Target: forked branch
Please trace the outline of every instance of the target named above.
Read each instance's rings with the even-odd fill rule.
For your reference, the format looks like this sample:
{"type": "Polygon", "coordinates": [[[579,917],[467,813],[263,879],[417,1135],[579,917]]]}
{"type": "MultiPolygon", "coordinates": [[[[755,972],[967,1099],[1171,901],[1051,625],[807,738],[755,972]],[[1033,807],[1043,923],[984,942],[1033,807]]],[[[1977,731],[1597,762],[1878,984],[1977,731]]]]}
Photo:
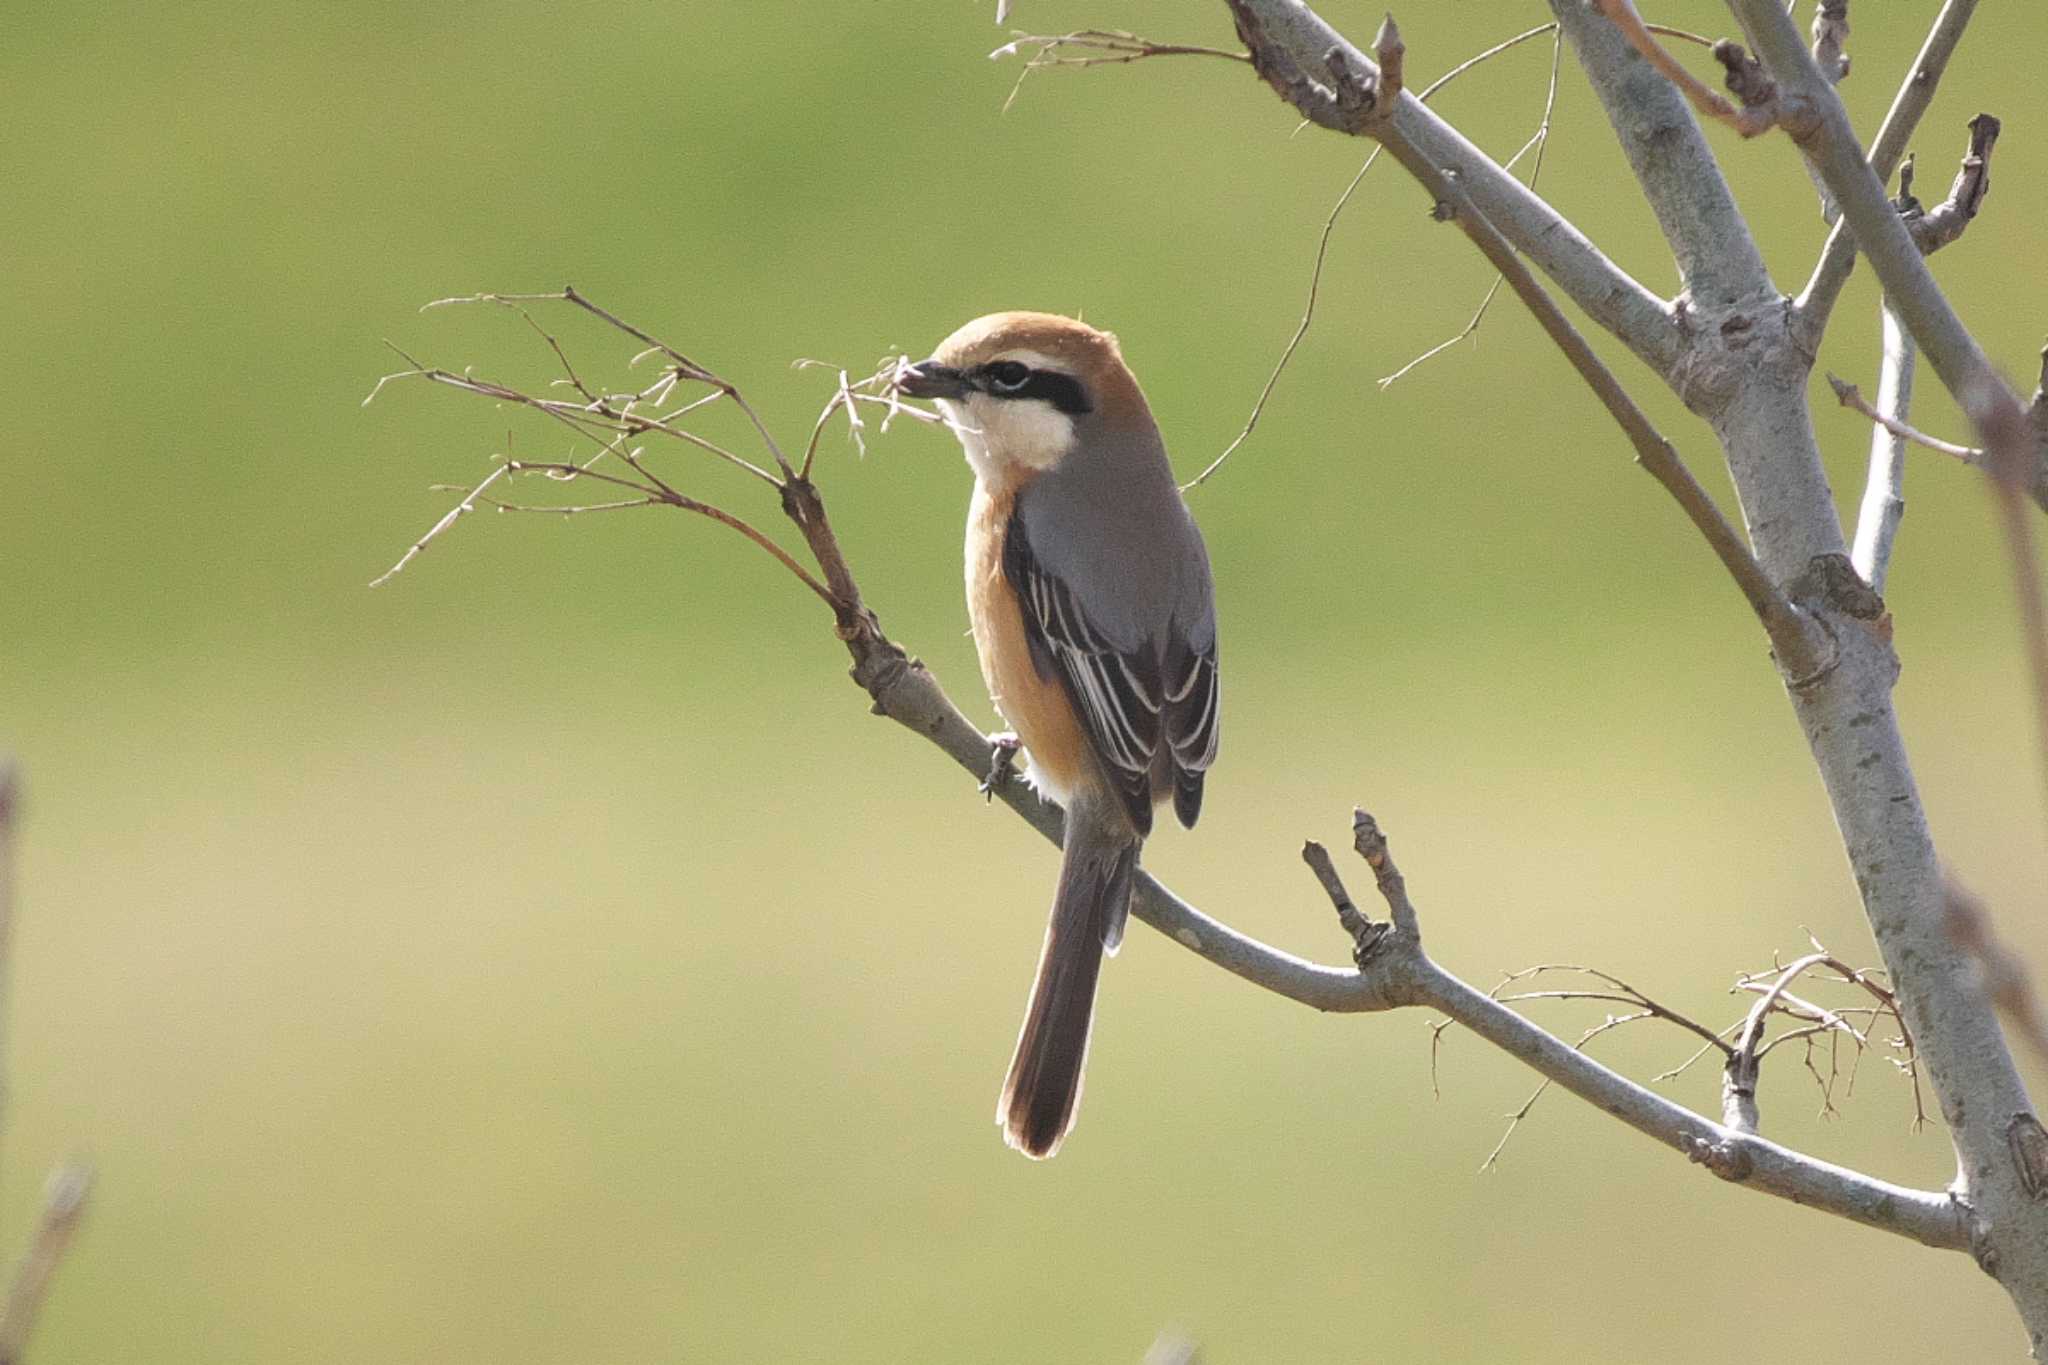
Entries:
{"type": "MultiPolygon", "coordinates": [[[[1649,1091],[1594,1060],[1436,966],[1422,951],[1418,913],[1377,823],[1360,811],[1354,817],[1354,846],[1371,869],[1392,920],[1375,925],[1354,906],[1324,854],[1317,873],[1346,921],[1357,965],[1346,970],[1312,963],[1250,938],[1203,914],[1141,871],[1132,913],[1192,952],[1259,986],[1322,1011],[1369,1012],[1408,1006],[1436,1009],[1528,1064],[1540,1074],[1730,1180],[1941,1248],[1966,1246],[1967,1228],[1946,1195],[1893,1185],[1725,1127],[1649,1091]]],[[[882,633],[877,618],[863,606],[815,485],[794,474],[782,483],[784,512],[803,532],[834,603],[838,634],[853,661],[852,676],[873,701],[873,708],[945,751],[974,780],[984,776],[992,740],[964,717],[928,670],[882,633]]],[[[1050,841],[1058,843],[1062,814],[1021,783],[1004,782],[990,789],[1050,841]]],[[[565,462],[547,472],[573,482],[593,472],[565,462]]]]}

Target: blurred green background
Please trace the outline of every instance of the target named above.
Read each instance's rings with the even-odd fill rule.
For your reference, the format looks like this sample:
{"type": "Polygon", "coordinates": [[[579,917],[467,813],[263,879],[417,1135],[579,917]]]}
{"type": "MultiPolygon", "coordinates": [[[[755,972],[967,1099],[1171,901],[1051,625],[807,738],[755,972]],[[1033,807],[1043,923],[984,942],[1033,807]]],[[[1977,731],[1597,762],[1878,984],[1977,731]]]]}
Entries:
{"type": "MultiPolygon", "coordinates": [[[[557,432],[458,393],[401,385],[359,408],[395,343],[440,363],[539,384],[548,359],[507,313],[415,310],[448,293],[577,287],[743,381],[775,428],[800,441],[830,383],[795,356],[865,366],[1002,306],[1075,311],[1119,331],[1185,472],[1234,435],[1299,311],[1318,225],[1366,149],[1295,124],[1243,69],[1203,60],[1033,77],[1012,110],[988,3],[28,6],[0,19],[1,365],[0,737],[27,772],[22,907],[10,974],[1,1242],[21,1243],[47,1167],[82,1147],[103,1179],[36,1342],[40,1361],[1133,1360],[1167,1327],[1224,1361],[1713,1359],[1761,1323],[1792,1359],[1958,1359],[2023,1349],[2003,1295],[1968,1264],[1715,1183],[1563,1095],[1546,1096],[1490,1174],[1476,1172],[1532,1078],[1454,1031],[1433,1098],[1425,1017],[1325,1018],[1239,985],[1142,930],[1107,974],[1082,1126],[1049,1166],[1007,1153],[989,1119],[1041,933],[1054,855],[929,749],[867,714],[823,613],[759,552],[704,521],[653,512],[567,521],[472,517],[385,589],[364,588],[501,452],[559,453],[557,432]]],[[[1217,564],[1228,683],[1225,745],[1199,836],[1156,839],[1147,863],[1213,913],[1294,950],[1342,960],[1327,908],[1295,856],[1304,835],[1342,842],[1354,800],[1383,817],[1442,961],[1477,981],[1543,959],[1595,962],[1719,1022],[1731,977],[1816,934],[1848,958],[1875,960],[1821,793],[1756,631],[1692,532],[1508,298],[1466,343],[1382,394],[1372,382],[1464,324],[1489,275],[1391,163],[1376,169],[1335,234],[1319,319],[1254,438],[1194,501],[1217,564]]],[[[2006,576],[1979,481],[1918,454],[1893,588],[1908,735],[1944,852],[2041,963],[2043,822],[2006,576]]],[[[2043,328],[2044,100],[2017,53],[2043,42],[2037,11],[1988,5],[1916,144],[1937,199],[1980,106],[2007,119],[1988,213],[1936,266],[1990,352],[2029,383],[2043,328]]],[[[966,470],[949,438],[910,427],[858,458],[835,430],[820,475],[849,555],[883,621],[985,719],[958,593],[966,470]]],[[[1948,1143],[1875,1056],[1836,1120],[1792,1060],[1765,1073],[1768,1133],[1923,1186],[1949,1178],[1948,1143]]],[[[1675,282],[1591,97],[1567,54],[1544,189],[1654,288],[1675,282]]],[[[1822,233],[1789,144],[1716,139],[1784,287],[1802,283],[1822,233]]],[[[1498,156],[1538,123],[1549,47],[1536,42],[1445,91],[1440,105],[1498,156]]],[[[1014,22],[1229,44],[1220,4],[1021,0],[1014,22]]],[[[1402,12],[1415,83],[1543,17],[1541,5],[1474,1],[1402,12]]],[[[1935,5],[1858,5],[1846,99],[1873,129],[1935,5]]],[[[1874,285],[1859,271],[1821,363],[1869,386],[1876,370],[1874,285]]],[[[1854,507],[1868,434],[1817,385],[1816,418],[1842,502],[1854,507]]],[[[759,487],[678,452],[664,467],[690,490],[772,523],[759,487]]],[[[1715,491],[1727,491],[1707,433],[1617,361],[1715,491]]],[[[1597,1046],[1641,1077],[1686,1055],[1684,1037],[1637,1030],[1597,1046]]],[[[628,347],[567,315],[560,334],[595,374],[620,378],[628,347]]],[[[1650,17],[1724,32],[1722,7],[1688,3],[1650,17]]],[[[1705,1066],[1664,1089],[1711,1107],[1718,1078],[1705,1066]]],[[[1926,377],[1923,425],[1963,429],[1926,377]]]]}

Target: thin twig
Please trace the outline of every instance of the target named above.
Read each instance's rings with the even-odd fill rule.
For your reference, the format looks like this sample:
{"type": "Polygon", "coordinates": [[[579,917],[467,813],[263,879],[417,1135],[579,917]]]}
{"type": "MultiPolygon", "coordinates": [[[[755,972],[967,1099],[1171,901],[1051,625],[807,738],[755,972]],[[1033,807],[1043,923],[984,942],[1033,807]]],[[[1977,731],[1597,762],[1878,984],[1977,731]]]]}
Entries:
{"type": "Polygon", "coordinates": [[[1756,1096],[1762,1041],[1768,1018],[1783,992],[1806,970],[1829,960],[1825,953],[1815,953],[1799,959],[1782,971],[1751,1008],[1724,1070],[1724,1124],[1741,1132],[1754,1133],[1758,1130],[1758,1108],[1756,1096]]]}
{"type": "Polygon", "coordinates": [[[1987,453],[1979,448],[1962,446],[1927,434],[1871,405],[1857,386],[1829,373],[1826,377],[1840,404],[1860,413],[1896,437],[1952,457],[1972,467],[1984,467],[1987,453]]]}
{"type": "Polygon", "coordinates": [[[19,1365],[55,1273],[81,1221],[93,1183],[93,1169],[87,1164],[75,1161],[59,1167],[46,1184],[44,1202],[35,1233],[16,1271],[0,1316],[0,1365],[19,1365]]]}
{"type": "MultiPolygon", "coordinates": [[[[488,302],[514,309],[549,346],[584,402],[576,405],[543,399],[512,387],[425,365],[400,351],[413,368],[379,382],[371,398],[393,377],[418,377],[542,412],[597,443],[599,453],[586,462],[504,459],[371,584],[372,588],[387,583],[462,517],[487,504],[500,511],[549,512],[562,516],[658,504],[704,516],[740,533],[772,556],[838,614],[855,605],[830,588],[775,541],[745,519],[684,493],[647,466],[628,438],[652,430],[719,454],[769,482],[787,497],[789,488],[770,473],[670,422],[635,410],[642,397],[658,400],[673,386],[658,383],[619,402],[588,387],[557,341],[523,307],[526,302],[545,300],[572,302],[667,357],[674,376],[706,385],[753,416],[738,387],[568,289],[559,294],[531,295],[486,294],[439,300],[436,305],[488,302]],[[548,506],[515,503],[488,494],[502,477],[536,473],[564,483],[584,478],[627,490],[637,497],[602,503],[548,506]],[[592,467],[604,454],[615,454],[639,477],[626,478],[592,467]],[[592,426],[612,434],[603,438],[592,426]]],[[[792,469],[764,428],[761,436],[793,484],[808,483],[792,469]]],[[[696,409],[701,400],[684,405],[670,416],[696,409]]]]}
{"type": "MultiPolygon", "coordinates": [[[[1909,67],[1869,150],[1868,165],[1881,184],[1888,184],[1899,167],[1915,131],[1938,88],[1944,71],[1976,8],[1977,0],[1946,0],[1913,63],[1909,67]]],[[[1857,253],[1856,238],[1846,222],[1836,221],[1810,277],[1794,306],[1794,317],[1809,351],[1817,351],[1833,308],[1851,272],[1857,253]]]]}
{"type": "Polygon", "coordinates": [[[1596,355],[1507,243],[1463,193],[1455,178],[1433,167],[1409,167],[1436,194],[1471,239],[1503,275],[1630,440],[1640,464],[1673,496],[1743,593],[1765,629],[1782,667],[1794,681],[1816,675],[1825,665],[1826,655],[1811,621],[1793,607],[1676,452],[1596,355]]]}
{"type": "MultiPolygon", "coordinates": [[[[1536,156],[1526,183],[1533,192],[1539,183],[1556,103],[1563,40],[1561,30],[1554,24],[1549,27],[1555,31],[1545,102],[1538,129],[1526,143],[1502,167],[1511,171],[1517,162],[1533,148],[1536,156]]],[[[1476,333],[1492,303],[1505,281],[1501,275],[1496,274],[1479,305],[1465,326],[1455,335],[1433,346],[1411,360],[1394,372],[1379,379],[1376,384],[1382,392],[1426,361],[1456,345],[1476,333]]]]}
{"type": "Polygon", "coordinates": [[[1489,994],[1503,1003],[1525,1000],[1575,1000],[1622,1004],[1641,1012],[1643,1017],[1660,1019],[1680,1027],[1704,1040],[1703,1046],[1709,1049],[1718,1048],[1724,1055],[1732,1055],[1732,1047],[1721,1037],[1728,1029],[1718,1033],[1650,996],[1614,974],[1599,969],[1573,963],[1543,963],[1504,975],[1489,994]],[[1558,973],[1576,974],[1593,978],[1609,987],[1611,991],[1593,991],[1574,989],[1518,992],[1509,996],[1501,993],[1506,987],[1520,982],[1558,973]]]}
{"type": "Polygon", "coordinates": [[[367,585],[373,589],[381,586],[401,572],[439,536],[463,516],[473,511],[478,501],[492,484],[510,472],[510,465],[500,463],[458,503],[410,546],[393,565],[367,585]]]}
{"type": "MultiPolygon", "coordinates": [[[[1305,305],[1294,330],[1260,392],[1242,429],[1202,471],[1182,486],[1183,494],[1201,485],[1225,463],[1254,431],[1279,381],[1309,329],[1313,318],[1328,250],[1336,222],[1385,147],[1375,146],[1333,205],[1322,226],[1315,251],[1305,305]]],[[[1543,34],[1556,32],[1559,26],[1554,21],[1513,36],[1458,64],[1419,92],[1417,98],[1424,103],[1451,82],[1490,59],[1543,34]]],[[[1557,61],[1554,47],[1552,70],[1551,99],[1555,97],[1557,61]]],[[[1547,104],[1545,122],[1547,129],[1549,108],[1547,104]]]]}
{"type": "Polygon", "coordinates": [[[1240,62],[1251,60],[1246,53],[1197,45],[1156,43],[1132,33],[1112,30],[1087,29],[1060,35],[1015,34],[1011,41],[988,53],[991,61],[1017,56],[1028,46],[1038,48],[1026,61],[1003,104],[1001,112],[1008,113],[1018,97],[1025,79],[1036,70],[1052,67],[1084,68],[1101,65],[1124,64],[1161,56],[1209,56],[1240,62]],[[1092,55],[1070,56],[1060,55],[1070,47],[1092,55]]]}
{"type": "Polygon", "coordinates": [[[1969,143],[1947,197],[1931,209],[1922,210],[1910,192],[1911,157],[1902,169],[1901,210],[1912,238],[1923,254],[1930,254],[1959,239],[1978,214],[1990,188],[1990,161],[2002,128],[1999,119],[1987,113],[1980,113],[1969,121],[1969,143]]]}
{"type": "Polygon", "coordinates": [[[1304,309],[1295,329],[1259,394],[1243,427],[1219,454],[1192,479],[1180,487],[1183,494],[1200,486],[1219,469],[1253,432],[1276,386],[1310,327],[1318,297],[1321,278],[1330,241],[1338,218],[1383,149],[1376,146],[1341,193],[1324,222],[1317,245],[1304,309]]]}
{"type": "MultiPolygon", "coordinates": [[[[1770,1047],[1761,1045],[1766,1016],[1774,1010],[1848,1035],[1860,1049],[1868,1043],[1867,1034],[1847,1022],[1846,1015],[1867,1013],[1861,1009],[1831,1010],[1791,992],[1790,987],[1804,974],[1821,969],[1834,973],[1833,981],[1859,989],[1875,1002],[1869,1017],[1888,1016],[1897,1024],[1903,1056],[1894,1063],[1909,1077],[1914,1105],[1913,1125],[1917,1130],[1927,1119],[1921,1088],[1917,1053],[1894,991],[1879,980],[1880,972],[1855,968],[1834,957],[1823,945],[1808,936],[1813,951],[1788,965],[1775,963],[1770,972],[1738,976],[1734,989],[1758,994],[1760,998],[1744,1020],[1744,1028],[1726,1068],[1725,1091],[1731,1094],[1745,1084],[1749,1090],[1748,1115],[1753,1125],[1755,1113],[1754,1092],[1758,1061],[1770,1047]]],[[[1832,1086],[1823,1083],[1824,1102],[1831,1106],[1832,1086]]]]}
{"type": "MultiPolygon", "coordinates": [[[[720,507],[671,491],[641,489],[654,502],[706,517],[735,530],[771,555],[828,605],[835,605],[837,600],[832,592],[776,542],[751,524],[720,507]]],[[[548,462],[508,461],[502,468],[514,473],[539,473],[566,479],[594,478],[607,483],[630,488],[641,488],[630,481],[588,470],[572,464],[548,462]]]]}
{"type": "Polygon", "coordinates": [[[1374,873],[1378,890],[1388,905],[1392,922],[1397,933],[1419,940],[1419,918],[1407,892],[1405,880],[1392,858],[1389,843],[1373,816],[1362,808],[1355,808],[1353,813],[1354,849],[1367,863],[1374,873]]]}
{"type": "MultiPolygon", "coordinates": [[[[1184,493],[1199,486],[1220,468],[1254,431],[1278,382],[1310,328],[1330,241],[1336,222],[1366,174],[1384,149],[1383,143],[1372,151],[1337,200],[1320,231],[1304,308],[1295,329],[1265,383],[1243,428],[1196,477],[1181,486],[1184,493]]],[[[1419,92],[1416,99],[1425,102],[1456,79],[1497,56],[1540,36],[1559,33],[1559,25],[1553,21],[1514,35],[1457,64],[1419,92]]],[[[1471,334],[1501,284],[1499,275],[1467,330],[1409,364],[1402,372],[1471,334]]],[[[1648,25],[1652,32],[1710,47],[1711,40],[1692,32],[1660,25],[1648,25]]],[[[1559,46],[1554,45],[1549,92],[1541,138],[1546,134],[1556,94],[1559,46]]],[[[1529,147],[1527,143],[1501,170],[1508,171],[1529,147]]],[[[1542,144],[1533,138],[1538,150],[1537,174],[1542,164],[1542,144]]],[[[1529,185],[1535,185],[1536,175],[1532,174],[1529,185]]],[[[1380,380],[1382,388],[1392,380],[1380,380]]]]}
{"type": "Polygon", "coordinates": [[[1311,840],[1304,843],[1301,855],[1330,899],[1339,920],[1340,926],[1353,940],[1356,945],[1365,945],[1373,935],[1375,926],[1358,908],[1343,883],[1326,848],[1318,842],[1311,840]]]}

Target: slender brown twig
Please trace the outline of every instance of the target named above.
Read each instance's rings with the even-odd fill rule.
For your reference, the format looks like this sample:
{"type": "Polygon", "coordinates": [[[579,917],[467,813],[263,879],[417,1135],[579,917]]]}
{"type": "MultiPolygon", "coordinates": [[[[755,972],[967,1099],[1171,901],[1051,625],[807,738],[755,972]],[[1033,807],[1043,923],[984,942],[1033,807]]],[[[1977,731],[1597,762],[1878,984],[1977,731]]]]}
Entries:
{"type": "MultiPolygon", "coordinates": [[[[1557,24],[1547,26],[1554,34],[1547,89],[1542,115],[1537,130],[1512,157],[1503,163],[1503,169],[1511,171],[1524,155],[1534,149],[1535,159],[1526,183],[1533,192],[1539,184],[1556,102],[1563,38],[1557,24]]],[[[1378,388],[1383,391],[1424,363],[1475,334],[1505,281],[1503,276],[1496,274],[1480,303],[1465,326],[1453,336],[1432,346],[1377,382],[1378,388]]]]}

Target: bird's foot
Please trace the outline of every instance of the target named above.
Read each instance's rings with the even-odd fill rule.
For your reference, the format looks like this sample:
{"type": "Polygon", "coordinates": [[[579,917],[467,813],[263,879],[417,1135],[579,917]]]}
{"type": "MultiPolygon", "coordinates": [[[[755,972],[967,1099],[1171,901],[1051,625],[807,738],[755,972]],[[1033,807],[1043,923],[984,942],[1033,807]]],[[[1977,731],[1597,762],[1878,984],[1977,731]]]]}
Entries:
{"type": "Polygon", "coordinates": [[[1009,731],[990,735],[990,768],[977,789],[988,801],[1015,776],[1015,761],[1023,745],[1017,735],[1009,731]]]}

